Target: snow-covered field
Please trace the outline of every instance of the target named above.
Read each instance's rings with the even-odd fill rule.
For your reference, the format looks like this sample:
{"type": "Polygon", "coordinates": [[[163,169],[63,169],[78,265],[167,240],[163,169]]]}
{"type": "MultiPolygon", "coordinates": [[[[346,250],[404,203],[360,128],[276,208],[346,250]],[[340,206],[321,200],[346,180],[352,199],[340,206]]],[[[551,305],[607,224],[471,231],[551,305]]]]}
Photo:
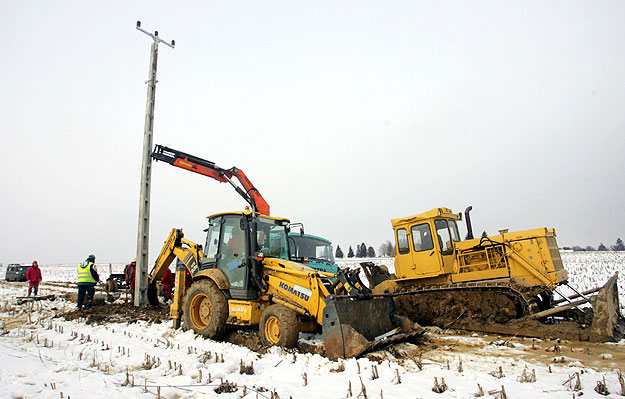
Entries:
{"type": "MultiPolygon", "coordinates": [[[[508,338],[502,339],[475,334],[469,336],[450,333],[428,333],[431,341],[422,347],[406,344],[375,357],[333,362],[319,355],[306,353],[291,353],[275,347],[262,355],[243,347],[194,336],[191,332],[171,329],[169,323],[153,324],[145,322],[92,325],[81,319],[69,321],[56,316],[74,308],[75,304],[62,299],[17,305],[14,297],[26,294],[26,284],[1,281],[0,286],[0,398],[213,398],[472,398],[481,386],[485,398],[497,397],[503,386],[508,398],[545,397],[549,398],[602,397],[593,389],[604,379],[611,398],[622,397],[616,369],[625,370],[625,340],[617,344],[588,344],[508,338]],[[435,380],[448,388],[441,394],[433,392],[435,380]],[[249,374],[241,373],[241,364],[254,368],[249,374]],[[227,393],[228,388],[236,385],[236,392],[227,393]],[[574,390],[579,377],[581,390],[574,390]],[[219,387],[227,392],[215,392],[219,387]],[[574,376],[570,383],[563,383],[574,376]]],[[[563,253],[563,260],[573,283],[583,289],[603,283],[615,271],[625,271],[625,253],[563,253]]],[[[76,265],[42,265],[43,282],[40,294],[61,293],[67,290],[50,281],[74,281],[76,265]]],[[[339,266],[356,265],[364,259],[340,260],[339,266]]],[[[377,258],[369,260],[392,267],[392,259],[377,258]]],[[[105,279],[108,274],[108,264],[99,264],[98,268],[105,279]]],[[[114,273],[120,273],[124,265],[111,265],[114,273]]],[[[619,288],[623,304],[623,281],[621,277],[619,288]]],[[[1,267],[0,277],[6,272],[1,267]]]]}

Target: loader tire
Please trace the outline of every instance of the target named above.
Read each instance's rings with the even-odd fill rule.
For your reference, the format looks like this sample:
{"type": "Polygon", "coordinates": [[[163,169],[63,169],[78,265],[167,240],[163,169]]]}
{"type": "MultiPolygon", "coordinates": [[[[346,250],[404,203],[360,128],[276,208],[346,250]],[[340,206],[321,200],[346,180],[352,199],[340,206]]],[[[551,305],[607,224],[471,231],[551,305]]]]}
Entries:
{"type": "Polygon", "coordinates": [[[277,304],[272,304],[262,314],[259,328],[262,341],[267,346],[272,346],[277,345],[282,347],[289,348],[296,346],[299,336],[299,325],[296,313],[292,310],[283,305],[277,304]]]}
{"type": "Polygon", "coordinates": [[[188,289],[184,298],[183,313],[184,328],[193,330],[197,334],[210,338],[216,339],[221,337],[224,333],[226,329],[226,322],[228,315],[228,305],[227,300],[224,294],[212,280],[202,280],[193,283],[188,289]]]}
{"type": "Polygon", "coordinates": [[[107,293],[116,292],[118,291],[118,285],[116,281],[112,279],[110,279],[106,281],[106,291],[107,293]]]}

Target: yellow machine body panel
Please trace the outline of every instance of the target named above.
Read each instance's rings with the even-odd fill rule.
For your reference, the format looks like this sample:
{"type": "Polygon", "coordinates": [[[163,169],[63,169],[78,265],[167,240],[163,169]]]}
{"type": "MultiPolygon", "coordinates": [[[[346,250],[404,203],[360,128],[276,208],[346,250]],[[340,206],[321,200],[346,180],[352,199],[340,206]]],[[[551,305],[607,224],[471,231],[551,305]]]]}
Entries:
{"type": "Polygon", "coordinates": [[[232,299],[228,301],[229,313],[227,323],[233,325],[237,325],[250,326],[259,324],[262,312],[266,306],[266,304],[260,301],[238,300],[232,299]]]}
{"type": "Polygon", "coordinates": [[[202,278],[208,278],[214,281],[220,289],[225,290],[229,289],[230,285],[228,280],[226,276],[221,269],[213,268],[211,269],[205,269],[200,271],[194,276],[194,280],[198,280],[202,278]]]}
{"type": "Polygon", "coordinates": [[[469,240],[456,243],[457,249],[457,268],[452,276],[452,282],[462,282],[507,277],[513,278],[516,283],[529,287],[542,286],[552,289],[568,280],[568,275],[563,266],[555,237],[555,229],[540,228],[515,232],[507,232],[487,238],[490,243],[500,243],[500,245],[480,246],[480,239],[469,240]]]}
{"type": "Polygon", "coordinates": [[[418,215],[391,220],[395,233],[397,253],[395,260],[395,268],[397,280],[413,280],[413,284],[429,284],[460,283],[501,279],[510,279],[518,284],[529,287],[546,287],[552,290],[556,285],[566,282],[568,277],[563,267],[556,241],[554,229],[541,228],[514,232],[502,232],[498,235],[484,238],[461,241],[456,222],[462,218],[461,214],[455,214],[448,208],[436,208],[432,210],[418,215]]]}
{"type": "Polygon", "coordinates": [[[264,274],[263,278],[267,283],[268,289],[266,294],[271,297],[273,302],[280,303],[294,310],[299,314],[313,318],[321,325],[323,318],[323,310],[325,306],[325,298],[330,294],[317,277],[321,275],[332,278],[332,274],[323,273],[296,262],[281,260],[283,259],[267,258],[263,260],[264,274]]]}

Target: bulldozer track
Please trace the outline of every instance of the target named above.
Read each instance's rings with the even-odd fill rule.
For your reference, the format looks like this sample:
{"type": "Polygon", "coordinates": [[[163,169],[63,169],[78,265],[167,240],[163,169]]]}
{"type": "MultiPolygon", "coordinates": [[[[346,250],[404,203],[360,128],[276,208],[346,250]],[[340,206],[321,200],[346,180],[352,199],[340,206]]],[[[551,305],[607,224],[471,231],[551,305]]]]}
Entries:
{"type": "Polygon", "coordinates": [[[534,303],[534,295],[529,291],[524,292],[513,284],[502,282],[495,283],[472,283],[449,285],[433,285],[415,289],[414,287],[401,289],[397,292],[383,295],[393,296],[401,314],[405,314],[414,320],[425,325],[435,325],[442,328],[447,328],[543,338],[555,337],[587,341],[590,335],[590,324],[579,320],[568,320],[564,318],[544,320],[530,320],[534,303]]]}
{"type": "MultiPolygon", "coordinates": [[[[544,338],[557,338],[581,341],[597,341],[594,330],[594,308],[578,309],[570,309],[574,304],[559,306],[563,309],[559,312],[553,312],[555,317],[534,317],[546,312],[535,312],[533,307],[536,290],[528,290],[524,292],[513,284],[500,282],[496,283],[477,283],[446,285],[432,285],[417,289],[405,287],[397,292],[382,295],[394,297],[400,313],[407,315],[414,320],[425,325],[435,325],[439,327],[517,336],[544,338]],[[515,304],[517,312],[508,312],[511,301],[515,304]]],[[[625,320],[619,315],[612,336],[618,340],[625,330],[625,320]]]]}
{"type": "MultiPolygon", "coordinates": [[[[464,291],[469,291],[481,294],[487,292],[496,292],[501,295],[512,296],[518,300],[519,309],[521,309],[524,316],[530,314],[530,306],[532,302],[532,298],[525,293],[521,292],[519,288],[512,284],[508,283],[459,283],[452,285],[430,285],[417,289],[412,289],[409,291],[400,291],[396,293],[387,295],[392,296],[417,295],[426,293],[447,292],[455,291],[459,292],[464,291]]],[[[388,294],[381,294],[383,296],[388,294]]]]}

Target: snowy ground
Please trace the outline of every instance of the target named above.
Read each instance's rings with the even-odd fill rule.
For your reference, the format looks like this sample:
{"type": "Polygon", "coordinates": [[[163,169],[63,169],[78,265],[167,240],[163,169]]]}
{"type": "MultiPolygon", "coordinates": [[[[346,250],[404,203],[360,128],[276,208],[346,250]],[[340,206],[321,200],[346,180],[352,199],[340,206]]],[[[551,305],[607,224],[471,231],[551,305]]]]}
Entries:
{"type": "MultiPolygon", "coordinates": [[[[359,359],[333,362],[319,355],[306,353],[291,353],[275,347],[263,354],[225,342],[218,342],[194,336],[191,332],[171,329],[169,323],[134,322],[102,325],[88,324],[85,319],[67,320],[59,315],[69,312],[76,305],[64,299],[61,294],[75,290],[53,282],[74,281],[76,265],[43,265],[41,294],[58,294],[60,299],[17,305],[14,297],[25,294],[27,284],[0,282],[0,398],[198,398],[202,397],[237,398],[399,398],[472,398],[482,388],[485,398],[496,397],[503,385],[508,398],[546,397],[551,398],[569,398],[583,394],[585,398],[602,397],[594,389],[604,378],[611,398],[622,397],[616,369],[625,370],[625,341],[615,344],[592,344],[495,337],[480,335],[459,335],[449,331],[428,333],[429,341],[418,346],[406,344],[359,359]],[[434,393],[435,378],[440,385],[443,379],[447,389],[443,394],[434,393]],[[228,390],[227,382],[236,384],[236,392],[217,393],[215,389],[228,390]],[[578,376],[569,383],[562,384],[572,376],[578,375],[582,390],[574,391],[578,376]],[[254,367],[250,374],[241,373],[241,364],[254,367]],[[536,382],[521,382],[530,379],[534,371],[536,382]]],[[[562,254],[573,281],[582,288],[601,284],[616,270],[625,271],[625,254],[609,253],[562,254]]],[[[340,261],[341,267],[359,263],[362,259],[340,261]]],[[[108,275],[108,265],[98,265],[103,278],[108,275]]],[[[392,259],[373,259],[377,262],[392,266],[392,259]]],[[[124,265],[112,265],[113,272],[119,273],[124,265]]],[[[620,293],[623,304],[623,281],[621,277],[620,293]]]]}

